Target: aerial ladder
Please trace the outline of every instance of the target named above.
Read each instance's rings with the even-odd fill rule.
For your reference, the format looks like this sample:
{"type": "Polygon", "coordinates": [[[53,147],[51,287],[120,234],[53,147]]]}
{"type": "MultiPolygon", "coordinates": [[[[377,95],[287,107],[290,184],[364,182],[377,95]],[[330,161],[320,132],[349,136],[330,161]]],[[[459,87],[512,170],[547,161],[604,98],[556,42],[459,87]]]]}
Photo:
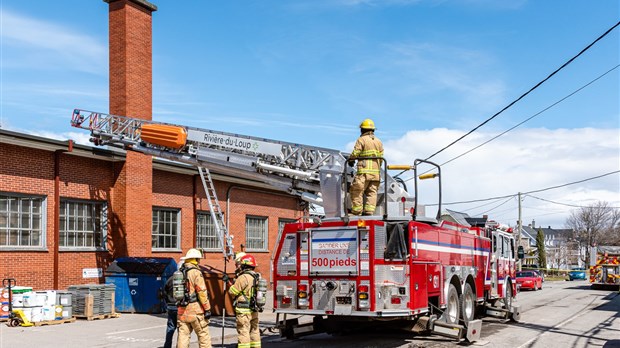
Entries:
{"type": "Polygon", "coordinates": [[[345,157],[340,151],[212,130],[170,124],[142,119],[76,109],[72,113],[71,126],[89,130],[91,134],[90,141],[96,145],[113,147],[134,151],[177,162],[188,164],[197,168],[206,195],[209,209],[226,258],[233,255],[232,237],[227,229],[211,175],[211,171],[233,176],[240,176],[267,184],[275,189],[295,195],[308,202],[325,207],[326,214],[337,215],[341,214],[341,209],[333,203],[334,199],[326,199],[325,195],[344,194],[332,186],[324,187],[330,183],[329,177],[343,173],[346,161],[345,157]]]}

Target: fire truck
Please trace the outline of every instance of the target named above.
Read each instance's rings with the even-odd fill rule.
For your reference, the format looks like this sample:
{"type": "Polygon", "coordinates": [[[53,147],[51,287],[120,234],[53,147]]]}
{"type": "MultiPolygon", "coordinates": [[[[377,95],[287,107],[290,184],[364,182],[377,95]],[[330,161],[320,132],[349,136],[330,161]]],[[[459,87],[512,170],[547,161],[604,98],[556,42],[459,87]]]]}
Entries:
{"type": "Polygon", "coordinates": [[[592,247],[590,255],[591,259],[590,274],[590,282],[592,288],[616,288],[620,287],[620,247],[616,246],[598,246],[596,247],[592,247]]]}
{"type": "Polygon", "coordinates": [[[347,165],[348,154],[335,150],[222,132],[75,109],[71,121],[72,126],[89,130],[93,144],[117,147],[195,166],[198,170],[206,193],[212,218],[226,257],[233,256],[232,238],[227,231],[209,170],[264,182],[277,190],[287,192],[323,209],[321,216],[308,216],[286,225],[279,235],[272,259],[273,305],[281,335],[291,338],[324,331],[337,333],[350,326],[387,324],[398,325],[418,333],[432,333],[473,341],[479,339],[482,317],[488,315],[516,321],[520,315],[520,308],[516,301],[516,266],[515,240],[511,231],[485,219],[473,219],[465,215],[441,214],[441,167],[429,161],[416,159],[412,165],[390,165],[382,158],[382,177],[375,214],[371,216],[349,216],[350,198],[347,190],[355,175],[354,169],[347,165]],[[418,203],[418,192],[421,180],[435,179],[438,195],[436,216],[426,216],[426,206],[418,203]],[[388,170],[413,171],[414,192],[410,195],[403,180],[389,175],[388,170]],[[312,319],[308,322],[300,322],[299,316],[312,319]]]}

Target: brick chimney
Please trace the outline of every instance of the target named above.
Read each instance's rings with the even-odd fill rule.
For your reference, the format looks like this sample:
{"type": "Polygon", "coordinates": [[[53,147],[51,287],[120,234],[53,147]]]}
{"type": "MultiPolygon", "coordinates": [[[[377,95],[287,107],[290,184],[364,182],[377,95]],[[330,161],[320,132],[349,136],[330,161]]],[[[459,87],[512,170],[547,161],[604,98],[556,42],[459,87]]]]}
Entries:
{"type": "MultiPolygon", "coordinates": [[[[129,116],[148,120],[152,120],[152,12],[158,10],[156,6],[144,0],[104,0],[109,6],[109,89],[110,114],[129,116]]],[[[112,229],[112,236],[109,247],[114,256],[147,256],[151,254],[152,195],[152,157],[128,150],[125,162],[115,163],[115,181],[111,196],[111,207],[108,216],[112,229]]]]}

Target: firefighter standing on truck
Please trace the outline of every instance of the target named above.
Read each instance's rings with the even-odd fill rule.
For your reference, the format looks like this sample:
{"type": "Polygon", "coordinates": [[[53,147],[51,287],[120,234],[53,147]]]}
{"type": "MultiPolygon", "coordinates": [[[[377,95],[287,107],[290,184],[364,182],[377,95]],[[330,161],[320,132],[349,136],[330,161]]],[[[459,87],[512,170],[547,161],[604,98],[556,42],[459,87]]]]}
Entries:
{"type": "Polygon", "coordinates": [[[357,160],[357,172],[350,188],[351,204],[351,215],[373,215],[376,207],[377,192],[380,182],[380,176],[381,160],[376,157],[383,157],[384,150],[382,142],[374,135],[375,125],[371,119],[366,119],[361,122],[360,127],[361,134],[355,143],[353,151],[348,159],[348,165],[353,166],[355,160],[357,160]],[[363,159],[366,157],[375,157],[375,159],[363,159]]]}
{"type": "Polygon", "coordinates": [[[261,347],[259,326],[258,309],[255,302],[257,290],[255,286],[255,279],[261,275],[254,271],[257,266],[254,256],[249,254],[245,254],[235,259],[237,266],[237,276],[234,284],[230,287],[229,292],[235,299],[234,302],[238,336],[238,348],[261,347]]]}
{"type": "Polygon", "coordinates": [[[186,254],[185,261],[180,270],[183,274],[184,278],[184,295],[178,306],[178,326],[179,330],[178,335],[177,347],[181,348],[185,348],[189,347],[191,332],[195,331],[198,338],[199,348],[211,348],[211,339],[208,326],[210,317],[210,310],[211,308],[206,289],[206,285],[202,271],[198,268],[198,260],[202,258],[202,254],[200,250],[196,249],[191,249],[186,254]]]}

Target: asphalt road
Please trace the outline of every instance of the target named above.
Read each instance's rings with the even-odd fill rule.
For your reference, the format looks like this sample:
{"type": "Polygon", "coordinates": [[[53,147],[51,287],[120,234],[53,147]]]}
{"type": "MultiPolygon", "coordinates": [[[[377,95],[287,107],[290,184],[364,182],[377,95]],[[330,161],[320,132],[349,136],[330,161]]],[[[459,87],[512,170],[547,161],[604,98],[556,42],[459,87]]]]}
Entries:
{"type": "MultiPolygon", "coordinates": [[[[564,282],[544,282],[542,291],[519,292],[517,300],[522,306],[521,320],[518,324],[495,319],[484,319],[481,340],[470,346],[497,347],[563,347],[567,348],[590,347],[620,347],[620,295],[614,292],[601,290],[591,290],[586,281],[564,282]]],[[[120,318],[90,321],[82,320],[66,324],[25,328],[10,328],[0,323],[0,348],[19,347],[114,347],[149,348],[162,346],[165,332],[166,315],[122,314],[120,318]]],[[[264,347],[288,348],[296,347],[340,347],[363,348],[429,347],[436,348],[465,346],[441,337],[414,337],[409,333],[382,329],[356,331],[351,326],[352,332],[346,335],[336,336],[325,334],[310,335],[293,341],[280,338],[278,333],[266,330],[262,340],[264,347]]],[[[224,328],[225,347],[234,347],[236,342],[235,318],[228,318],[224,328]]],[[[210,325],[213,346],[220,346],[222,335],[222,320],[216,317],[210,325]]],[[[261,324],[265,328],[275,323],[275,315],[269,312],[261,314],[261,324]]],[[[190,347],[198,347],[194,335],[190,347]]]]}
{"type": "MultiPolygon", "coordinates": [[[[484,319],[481,340],[470,345],[476,347],[514,347],[523,348],[572,347],[620,347],[620,294],[610,291],[592,290],[586,281],[559,281],[543,283],[543,290],[520,292],[516,298],[522,307],[520,323],[514,323],[497,319],[484,319]]],[[[324,334],[303,337],[294,341],[274,337],[264,340],[264,346],[281,348],[298,347],[340,347],[363,348],[380,347],[384,348],[401,347],[459,347],[467,344],[458,344],[442,337],[413,337],[409,334],[396,331],[392,332],[384,330],[378,331],[365,331],[341,336],[332,336],[324,334]]]]}

